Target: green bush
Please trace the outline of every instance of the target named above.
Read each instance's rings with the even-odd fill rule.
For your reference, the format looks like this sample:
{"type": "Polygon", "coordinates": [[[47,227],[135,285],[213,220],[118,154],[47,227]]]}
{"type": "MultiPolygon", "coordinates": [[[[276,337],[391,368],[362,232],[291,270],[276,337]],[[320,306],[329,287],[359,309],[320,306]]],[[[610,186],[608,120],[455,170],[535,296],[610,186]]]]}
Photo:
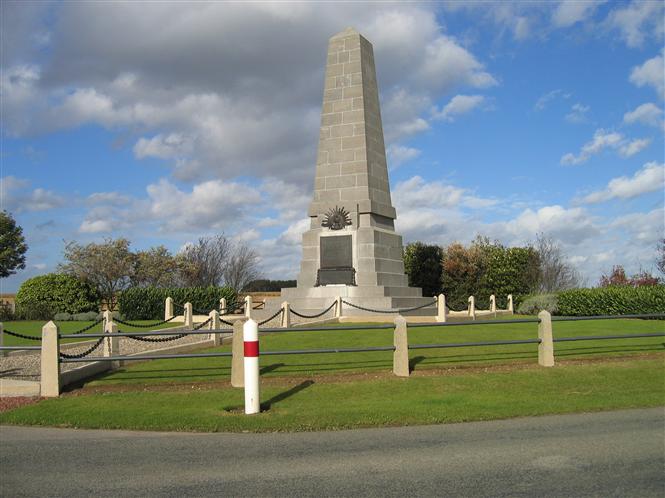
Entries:
{"type": "MultiPolygon", "coordinates": [[[[219,300],[224,297],[227,301],[227,305],[231,306],[236,302],[237,294],[230,287],[200,287],[178,288],[137,287],[128,289],[121,293],[118,300],[120,312],[129,320],[152,319],[162,319],[164,315],[164,305],[166,297],[171,297],[176,305],[182,305],[187,302],[191,302],[194,309],[206,311],[219,308],[219,300]]],[[[174,310],[177,315],[181,310],[177,309],[174,310]]]]}
{"type": "Polygon", "coordinates": [[[53,318],[53,320],[58,322],[65,321],[71,321],[73,316],[69,313],[63,312],[60,313],[56,313],[53,318]]]}
{"type": "Polygon", "coordinates": [[[98,292],[90,285],[70,275],[52,273],[27,279],[20,287],[16,296],[16,314],[23,319],[50,319],[57,313],[64,312],[72,314],[91,311],[98,311],[100,299],[98,292]]]}
{"type": "Polygon", "coordinates": [[[517,308],[517,313],[522,314],[533,315],[538,313],[543,310],[548,311],[553,314],[556,314],[558,307],[558,298],[556,294],[537,294],[539,295],[525,296],[524,298],[517,308]]]}
{"type": "Polygon", "coordinates": [[[558,294],[558,310],[557,314],[567,316],[585,316],[660,313],[665,312],[665,285],[637,287],[620,286],[588,289],[576,289],[564,291],[558,294]]]}
{"type": "MultiPolygon", "coordinates": [[[[116,319],[125,320],[125,317],[118,311],[113,311],[111,314],[113,319],[116,319]]],[[[94,319],[97,320],[102,320],[104,316],[104,313],[100,312],[99,314],[98,312],[94,319]]]]}
{"type": "Polygon", "coordinates": [[[89,311],[91,312],[79,313],[75,314],[72,316],[72,320],[77,321],[92,321],[96,320],[99,313],[94,311],[89,311]]]}

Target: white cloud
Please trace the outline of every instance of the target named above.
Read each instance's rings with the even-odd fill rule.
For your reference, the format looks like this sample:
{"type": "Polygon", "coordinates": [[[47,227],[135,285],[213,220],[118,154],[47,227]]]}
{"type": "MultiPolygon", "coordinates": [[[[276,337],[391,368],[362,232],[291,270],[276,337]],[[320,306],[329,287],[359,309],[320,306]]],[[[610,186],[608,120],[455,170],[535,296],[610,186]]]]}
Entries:
{"type": "Polygon", "coordinates": [[[564,0],[559,3],[552,15],[552,24],[558,28],[565,28],[587,19],[591,16],[597,7],[599,5],[604,2],[597,2],[573,0],[564,0]]]}
{"type": "Polygon", "coordinates": [[[623,143],[624,139],[623,135],[617,132],[612,132],[601,129],[597,129],[594,135],[593,139],[585,144],[577,156],[571,153],[565,154],[561,159],[561,164],[568,165],[576,165],[581,164],[589,160],[591,156],[597,154],[606,148],[617,148],[623,143]]]}
{"type": "Polygon", "coordinates": [[[623,157],[630,157],[638,153],[647,147],[651,143],[651,139],[647,138],[642,139],[635,139],[620,146],[618,150],[620,155],[623,157]]]}
{"type": "Polygon", "coordinates": [[[393,169],[398,167],[404,163],[412,160],[420,156],[421,150],[415,148],[393,144],[388,146],[386,150],[389,168],[393,169]]]}
{"type": "Polygon", "coordinates": [[[624,8],[617,8],[610,12],[606,21],[607,25],[611,28],[619,30],[622,38],[629,47],[635,48],[640,47],[644,44],[645,38],[650,37],[662,40],[663,28],[663,24],[664,4],[659,1],[636,1],[632,2],[624,8]]]}
{"type": "Polygon", "coordinates": [[[568,121],[572,123],[583,123],[587,121],[587,114],[590,109],[590,106],[586,106],[579,103],[575,103],[571,108],[571,112],[566,115],[565,118],[568,121]]]}
{"type": "Polygon", "coordinates": [[[481,95],[455,95],[441,110],[433,109],[432,114],[433,118],[440,119],[450,122],[454,121],[456,117],[470,112],[484,103],[485,97],[481,95]]]}
{"type": "Polygon", "coordinates": [[[624,123],[629,124],[639,123],[657,127],[662,127],[662,122],[663,110],[659,107],[652,103],[646,103],[640,105],[632,111],[625,113],[623,119],[624,123]]]}
{"type": "Polygon", "coordinates": [[[661,99],[665,98],[665,79],[664,48],[660,54],[646,61],[642,65],[633,67],[629,80],[638,87],[649,86],[653,87],[661,99]]]}
{"type": "Polygon", "coordinates": [[[646,148],[651,143],[651,139],[645,138],[629,140],[620,133],[608,131],[603,129],[597,129],[592,140],[583,145],[579,154],[568,153],[563,156],[560,161],[562,165],[578,165],[587,162],[592,156],[600,153],[605,149],[610,149],[617,150],[622,157],[629,157],[634,155],[646,148]]]}
{"type": "Polygon", "coordinates": [[[543,95],[538,99],[534,105],[534,111],[541,111],[545,109],[549,104],[549,103],[557,98],[568,99],[571,95],[570,93],[566,93],[560,89],[555,89],[543,95]]]}
{"type": "Polygon", "coordinates": [[[519,239],[526,240],[533,240],[538,233],[545,233],[568,244],[577,244],[598,234],[598,230],[595,226],[590,215],[583,208],[565,208],[559,205],[551,205],[535,210],[528,208],[518,215],[515,219],[505,223],[505,229],[519,239]]]}
{"type": "Polygon", "coordinates": [[[59,208],[64,206],[66,201],[63,197],[50,190],[41,188],[37,188],[31,191],[28,188],[30,184],[28,180],[10,176],[0,177],[0,207],[9,211],[18,213],[36,211],[44,211],[59,208]]]}
{"type": "Polygon", "coordinates": [[[192,145],[191,140],[179,133],[172,133],[165,136],[161,134],[156,135],[150,139],[142,138],[136,143],[133,149],[135,156],[140,159],[148,157],[153,157],[165,159],[170,159],[182,157],[190,153],[192,149],[192,145]]]}
{"type": "Polygon", "coordinates": [[[598,203],[607,201],[615,198],[622,199],[630,199],[647,193],[659,191],[663,192],[665,187],[665,165],[654,162],[650,162],[646,164],[630,178],[625,176],[612,179],[603,190],[594,192],[584,197],[581,202],[590,203],[598,203]]]}

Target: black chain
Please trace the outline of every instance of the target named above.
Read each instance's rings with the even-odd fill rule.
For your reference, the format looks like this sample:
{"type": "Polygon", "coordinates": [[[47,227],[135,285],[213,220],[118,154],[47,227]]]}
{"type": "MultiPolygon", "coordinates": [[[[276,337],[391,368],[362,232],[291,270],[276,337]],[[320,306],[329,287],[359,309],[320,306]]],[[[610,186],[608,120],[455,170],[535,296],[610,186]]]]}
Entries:
{"type": "Polygon", "coordinates": [[[404,308],[393,310],[381,310],[363,307],[349,302],[344,300],[342,300],[343,303],[355,308],[365,311],[377,313],[402,313],[406,312],[413,311],[431,306],[432,304],[436,303],[436,300],[432,302],[419,306],[411,308],[404,308]]]}
{"type": "Polygon", "coordinates": [[[162,325],[170,322],[176,318],[175,314],[174,316],[166,320],[149,324],[137,324],[129,322],[124,321],[116,318],[112,320],[116,322],[128,326],[139,328],[150,328],[162,325]]]}
{"type": "MultiPolygon", "coordinates": [[[[187,336],[190,331],[185,331],[185,332],[171,336],[167,337],[156,338],[137,336],[125,336],[130,339],[138,341],[147,342],[159,343],[160,342],[168,342],[176,340],[187,336]]],[[[202,328],[211,322],[212,318],[210,318],[193,328],[192,331],[198,330],[202,328]]]]}
{"type": "Polygon", "coordinates": [[[98,320],[97,320],[90,325],[83,328],[77,331],[73,332],[70,333],[73,334],[81,334],[93,328],[97,325],[104,321],[103,317],[102,319],[98,320]]]}
{"type": "Polygon", "coordinates": [[[95,344],[88,349],[81,353],[71,355],[60,352],[60,358],[71,359],[83,358],[89,355],[101,345],[105,337],[100,337],[95,344]]]}
{"type": "Polygon", "coordinates": [[[227,321],[223,319],[220,318],[219,321],[224,324],[231,326],[235,325],[234,324],[233,322],[227,321]]]}
{"type": "Polygon", "coordinates": [[[5,329],[4,328],[4,333],[7,333],[8,335],[29,340],[39,341],[43,340],[41,336],[34,336],[26,335],[10,331],[11,330],[5,329]]]}
{"type": "Polygon", "coordinates": [[[468,307],[466,308],[461,309],[457,310],[453,309],[452,307],[448,306],[449,311],[456,312],[464,312],[468,311],[468,307]]]}
{"type": "Polygon", "coordinates": [[[198,325],[192,328],[194,329],[191,330],[198,330],[209,324],[212,321],[212,317],[209,317],[207,320],[198,325]]]}
{"type": "Polygon", "coordinates": [[[268,318],[260,322],[258,322],[258,326],[264,325],[266,323],[272,320],[282,313],[283,311],[284,310],[280,308],[275,314],[268,318]]]}
{"type": "Polygon", "coordinates": [[[300,313],[290,308],[290,312],[299,317],[306,319],[310,319],[317,318],[322,316],[331,310],[336,304],[336,302],[333,302],[330,306],[321,312],[317,314],[313,315],[308,315],[300,313]]]}

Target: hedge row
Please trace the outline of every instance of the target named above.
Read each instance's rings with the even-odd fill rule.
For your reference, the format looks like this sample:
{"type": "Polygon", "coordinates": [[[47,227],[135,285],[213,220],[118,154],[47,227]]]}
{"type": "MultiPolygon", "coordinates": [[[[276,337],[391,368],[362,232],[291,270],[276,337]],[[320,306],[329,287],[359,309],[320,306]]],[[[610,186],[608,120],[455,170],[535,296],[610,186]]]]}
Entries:
{"type": "Polygon", "coordinates": [[[575,289],[562,292],[558,294],[557,306],[558,310],[556,314],[566,316],[584,316],[634,314],[665,313],[665,285],[636,287],[621,286],[585,289],[575,289]]]}
{"type": "MultiPolygon", "coordinates": [[[[219,308],[219,299],[225,298],[229,307],[235,303],[237,296],[233,289],[226,287],[211,287],[167,288],[147,287],[145,288],[131,288],[124,291],[120,294],[118,302],[120,313],[128,320],[142,320],[163,319],[165,299],[170,296],[176,304],[182,305],[187,302],[191,302],[194,309],[208,311],[219,308]]],[[[175,309],[176,314],[181,313],[180,309],[175,309]]]]}

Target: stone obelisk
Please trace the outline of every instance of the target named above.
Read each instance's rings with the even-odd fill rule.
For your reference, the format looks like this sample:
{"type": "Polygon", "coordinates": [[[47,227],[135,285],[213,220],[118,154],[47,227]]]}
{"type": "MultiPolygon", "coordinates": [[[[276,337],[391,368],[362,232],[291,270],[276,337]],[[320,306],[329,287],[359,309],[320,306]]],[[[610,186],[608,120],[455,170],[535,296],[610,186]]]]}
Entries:
{"type": "MultiPolygon", "coordinates": [[[[296,288],[282,290],[282,300],[288,300],[294,309],[321,310],[339,296],[349,302],[364,307],[379,309],[393,309],[417,306],[432,300],[422,297],[421,289],[409,287],[402,260],[402,238],[393,230],[396,213],[391,200],[375,67],[372,45],[354,29],[349,28],[329,40],[313,201],[309,208],[310,228],[303,236],[301,268],[296,288]]],[[[344,314],[362,314],[360,310],[345,305],[344,314]]],[[[432,310],[423,310],[422,314],[431,314],[432,310]]]]}

